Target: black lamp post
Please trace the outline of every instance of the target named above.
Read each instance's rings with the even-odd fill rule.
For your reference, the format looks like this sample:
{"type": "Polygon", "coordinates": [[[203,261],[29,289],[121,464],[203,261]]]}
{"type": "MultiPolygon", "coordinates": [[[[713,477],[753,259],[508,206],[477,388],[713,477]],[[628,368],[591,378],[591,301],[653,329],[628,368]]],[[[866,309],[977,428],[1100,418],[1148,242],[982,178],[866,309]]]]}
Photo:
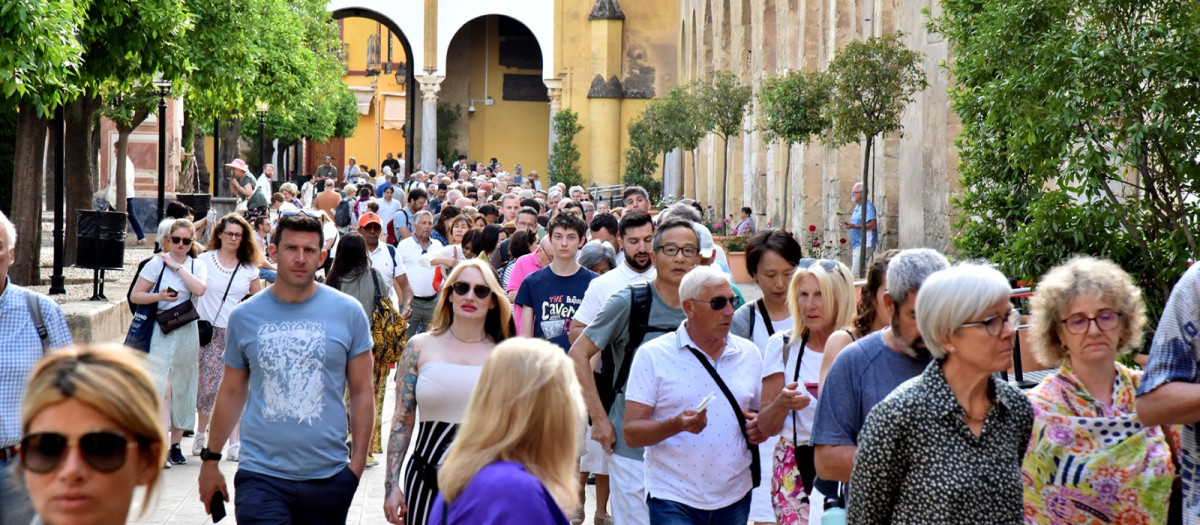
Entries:
{"type": "Polygon", "coordinates": [[[259,133],[260,173],[265,171],[265,167],[267,163],[265,152],[265,121],[268,111],[268,106],[264,103],[260,103],[257,112],[260,122],[259,133]]]}
{"type": "MultiPolygon", "coordinates": [[[[158,183],[157,206],[157,221],[161,222],[165,217],[165,195],[166,161],[167,150],[166,145],[166,108],[165,97],[170,95],[171,82],[160,78],[154,80],[155,92],[160,98],[158,109],[158,183]]],[[[133,209],[128,211],[133,214],[133,209]]]]}
{"type": "Polygon", "coordinates": [[[52,125],[52,131],[54,148],[53,157],[55,190],[53,241],[53,269],[49,294],[65,294],[65,276],[63,272],[64,255],[65,217],[65,130],[65,117],[64,108],[60,105],[56,110],[52,125]]]}

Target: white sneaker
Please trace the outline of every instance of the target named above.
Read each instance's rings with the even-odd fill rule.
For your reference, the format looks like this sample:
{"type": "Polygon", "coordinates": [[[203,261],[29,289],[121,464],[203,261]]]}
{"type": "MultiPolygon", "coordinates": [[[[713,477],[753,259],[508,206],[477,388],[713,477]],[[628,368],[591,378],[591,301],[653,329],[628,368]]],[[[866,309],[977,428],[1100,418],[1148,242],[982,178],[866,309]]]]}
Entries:
{"type": "Polygon", "coordinates": [[[206,445],[206,433],[200,432],[195,434],[192,446],[192,456],[199,456],[202,450],[206,445]]]}
{"type": "Polygon", "coordinates": [[[228,461],[237,462],[239,461],[240,447],[241,449],[240,442],[238,442],[230,445],[227,450],[225,457],[228,461]]]}
{"type": "Polygon", "coordinates": [[[169,460],[168,459],[165,463],[164,470],[172,468],[173,466],[169,460]]]}

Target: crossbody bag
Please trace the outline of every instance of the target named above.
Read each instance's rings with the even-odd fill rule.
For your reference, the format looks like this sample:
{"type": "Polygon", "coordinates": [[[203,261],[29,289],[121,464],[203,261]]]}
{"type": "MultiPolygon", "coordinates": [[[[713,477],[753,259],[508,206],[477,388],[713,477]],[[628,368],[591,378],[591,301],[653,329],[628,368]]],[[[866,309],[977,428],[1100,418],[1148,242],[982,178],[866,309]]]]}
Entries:
{"type": "Polygon", "coordinates": [[[746,427],[747,420],[735,397],[704,354],[692,346],[685,346],[698,360],[716,383],[732,408],[737,419],[741,433],[751,454],[751,478],[753,487],[758,487],[761,481],[760,458],[758,446],[750,441],[746,427]]]}
{"type": "MultiPolygon", "coordinates": [[[[213,334],[213,327],[212,322],[206,320],[200,319],[198,323],[199,340],[200,346],[207,346],[211,341],[213,334]]],[[[241,265],[240,260],[236,265],[231,275],[226,289],[223,295],[217,311],[213,317],[213,321],[217,320],[230,291],[232,284],[237,272],[241,265]]],[[[219,266],[219,260],[214,254],[214,258],[219,266]]]]}

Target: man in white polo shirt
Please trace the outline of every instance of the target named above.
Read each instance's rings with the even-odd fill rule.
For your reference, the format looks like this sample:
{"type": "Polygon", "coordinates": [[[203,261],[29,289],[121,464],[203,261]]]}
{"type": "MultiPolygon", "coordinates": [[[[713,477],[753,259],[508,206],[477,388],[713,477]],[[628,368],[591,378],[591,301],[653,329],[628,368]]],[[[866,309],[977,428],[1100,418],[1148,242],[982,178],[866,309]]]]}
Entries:
{"type": "Polygon", "coordinates": [[[630,447],[644,446],[646,491],[651,524],[680,523],[744,525],[748,519],[751,489],[758,483],[757,444],[766,437],[758,432],[754,413],[760,407],[764,377],[782,372],[782,362],[765,365],[758,349],[748,341],[728,334],[736,297],[724,272],[701,265],[688,273],[680,283],[679,293],[686,319],[674,333],[665,334],[643,345],[634,356],[626,391],[624,436],[630,447]]]}
{"type": "Polygon", "coordinates": [[[441,242],[430,237],[433,225],[432,214],[427,210],[420,210],[413,217],[413,235],[401,241],[397,246],[398,255],[408,275],[408,280],[413,292],[412,300],[410,305],[411,313],[407,325],[407,334],[409,341],[416,335],[426,330],[431,323],[437,294],[433,285],[435,271],[433,267],[423,267],[419,262],[420,257],[431,250],[435,250],[443,246],[441,242]]]}
{"type": "Polygon", "coordinates": [[[402,312],[406,317],[411,313],[408,306],[413,294],[408,279],[406,269],[397,256],[395,247],[380,241],[383,225],[381,218],[373,212],[368,212],[362,215],[358,223],[358,232],[364,239],[373,267],[379,270],[384,276],[388,277],[390,299],[402,312]]]}

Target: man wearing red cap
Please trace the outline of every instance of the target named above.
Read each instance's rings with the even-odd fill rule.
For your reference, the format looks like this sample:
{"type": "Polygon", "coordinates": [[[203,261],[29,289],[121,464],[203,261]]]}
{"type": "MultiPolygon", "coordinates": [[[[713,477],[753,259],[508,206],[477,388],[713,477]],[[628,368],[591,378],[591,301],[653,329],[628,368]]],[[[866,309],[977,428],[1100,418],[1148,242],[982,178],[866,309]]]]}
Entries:
{"type": "Polygon", "coordinates": [[[373,267],[379,270],[384,276],[389,277],[389,294],[392,301],[406,318],[411,314],[412,289],[409,284],[404,264],[397,264],[395,247],[379,241],[383,226],[382,220],[375,212],[367,212],[361,216],[358,222],[358,232],[364,239],[373,267]]]}

